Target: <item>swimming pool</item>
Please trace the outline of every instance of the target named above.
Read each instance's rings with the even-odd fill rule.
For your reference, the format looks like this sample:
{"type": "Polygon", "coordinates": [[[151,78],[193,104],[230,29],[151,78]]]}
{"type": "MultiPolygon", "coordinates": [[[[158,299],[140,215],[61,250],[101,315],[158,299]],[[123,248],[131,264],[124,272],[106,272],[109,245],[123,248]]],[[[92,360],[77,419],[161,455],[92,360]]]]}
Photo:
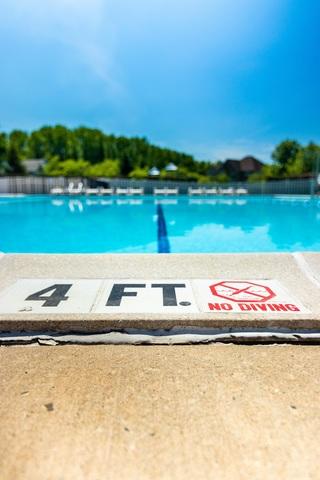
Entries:
{"type": "Polygon", "coordinates": [[[153,253],[161,252],[190,253],[278,252],[283,251],[320,251],[320,200],[316,198],[280,196],[216,197],[189,197],[185,196],[160,198],[150,196],[134,197],[62,197],[32,195],[17,197],[0,197],[0,251],[8,253],[153,253]]]}

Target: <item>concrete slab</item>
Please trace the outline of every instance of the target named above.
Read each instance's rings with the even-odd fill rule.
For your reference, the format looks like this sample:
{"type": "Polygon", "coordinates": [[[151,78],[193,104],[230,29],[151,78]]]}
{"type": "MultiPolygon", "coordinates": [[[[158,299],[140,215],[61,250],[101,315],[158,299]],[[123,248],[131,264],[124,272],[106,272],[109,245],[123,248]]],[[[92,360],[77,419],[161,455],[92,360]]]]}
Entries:
{"type": "Polygon", "coordinates": [[[319,284],[320,286],[320,255],[316,253],[309,252],[305,252],[303,253],[299,253],[296,255],[296,259],[303,259],[305,262],[305,266],[300,260],[300,263],[301,267],[305,269],[307,272],[309,269],[309,272],[319,284]]]}
{"type": "Polygon", "coordinates": [[[146,347],[120,346],[0,347],[1,374],[0,379],[1,396],[0,409],[1,432],[0,441],[1,452],[0,463],[1,480],[54,480],[61,479],[94,480],[169,479],[182,480],[205,479],[228,480],[233,479],[286,480],[319,479],[320,431],[319,375],[320,353],[319,347],[285,346],[160,346],[146,347]]]}
{"type": "MultiPolygon", "coordinates": [[[[2,258],[0,265],[0,315],[0,331],[69,331],[88,332],[112,329],[169,329],[177,327],[208,328],[263,328],[320,329],[320,287],[292,254],[285,254],[189,255],[7,255],[2,258]],[[149,288],[152,279],[160,284],[171,279],[175,282],[191,282],[192,289],[195,281],[212,279],[214,281],[249,281],[261,286],[279,285],[283,301],[300,305],[300,309],[278,310],[265,309],[266,302],[258,310],[253,308],[249,311],[239,309],[206,311],[200,304],[199,311],[191,311],[188,298],[179,299],[180,308],[174,309],[170,308],[160,311],[153,296],[149,302],[141,297],[142,307],[117,309],[97,308],[93,305],[90,310],[81,308],[71,311],[65,307],[62,311],[56,313],[40,308],[30,311],[23,306],[15,310],[13,300],[8,303],[5,290],[23,279],[51,279],[56,282],[92,280],[101,281],[128,280],[134,283],[144,281],[149,288]]],[[[31,292],[36,303],[42,296],[41,291],[31,292]]],[[[139,300],[138,292],[129,290],[126,295],[139,300]]],[[[61,300],[66,307],[68,298],[68,293],[61,300]]],[[[320,253],[311,255],[319,261],[320,253]]]]}

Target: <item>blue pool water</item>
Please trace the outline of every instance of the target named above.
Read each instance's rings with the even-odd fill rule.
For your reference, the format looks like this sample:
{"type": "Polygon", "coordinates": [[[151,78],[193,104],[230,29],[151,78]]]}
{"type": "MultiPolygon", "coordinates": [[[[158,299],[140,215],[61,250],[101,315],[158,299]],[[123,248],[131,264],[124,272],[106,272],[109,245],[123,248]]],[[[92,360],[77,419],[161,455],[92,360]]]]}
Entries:
{"type": "Polygon", "coordinates": [[[165,252],[180,253],[251,252],[300,251],[305,250],[320,251],[320,199],[305,197],[281,197],[263,196],[202,198],[181,196],[177,198],[157,198],[146,196],[137,198],[119,197],[59,197],[34,195],[21,197],[0,197],[0,251],[6,252],[45,253],[94,253],[103,252],[126,253],[148,253],[165,252]]]}

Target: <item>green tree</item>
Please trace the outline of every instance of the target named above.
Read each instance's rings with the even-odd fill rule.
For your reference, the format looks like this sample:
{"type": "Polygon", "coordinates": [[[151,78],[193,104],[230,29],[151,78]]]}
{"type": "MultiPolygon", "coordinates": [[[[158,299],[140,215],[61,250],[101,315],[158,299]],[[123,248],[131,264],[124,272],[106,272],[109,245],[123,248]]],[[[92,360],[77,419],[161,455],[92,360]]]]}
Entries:
{"type": "Polygon", "coordinates": [[[61,125],[52,126],[47,126],[43,127],[39,130],[32,132],[28,142],[28,152],[29,158],[50,158],[53,156],[57,156],[62,161],[67,159],[74,158],[74,159],[81,158],[81,148],[73,131],[61,125]]]}
{"type": "Polygon", "coordinates": [[[121,161],[120,159],[121,165],[121,173],[124,177],[128,176],[128,175],[132,169],[133,165],[132,159],[130,158],[128,154],[124,154],[126,155],[123,155],[121,161]]]}
{"type": "Polygon", "coordinates": [[[136,167],[135,169],[130,172],[128,176],[129,178],[138,179],[144,179],[148,177],[148,169],[146,168],[136,167]]]}
{"type": "Polygon", "coordinates": [[[212,178],[211,177],[207,175],[203,175],[199,174],[198,181],[198,183],[202,184],[206,184],[211,182],[212,180],[212,178]]]}
{"type": "Polygon", "coordinates": [[[8,142],[7,135],[4,133],[0,133],[0,174],[4,174],[6,172],[7,168],[7,158],[8,142]]]}
{"type": "Polygon", "coordinates": [[[27,157],[27,156],[28,134],[26,132],[19,130],[13,130],[9,135],[9,143],[10,145],[14,145],[18,152],[20,158],[23,159],[27,157]]]}
{"type": "Polygon", "coordinates": [[[79,146],[81,153],[81,157],[91,163],[99,163],[103,161],[106,157],[104,150],[104,134],[100,130],[83,127],[80,127],[74,130],[74,134],[79,146]]]}
{"type": "Polygon", "coordinates": [[[182,181],[195,181],[197,182],[200,176],[200,174],[195,171],[190,171],[187,167],[179,166],[176,171],[171,171],[161,170],[160,174],[160,178],[163,180],[182,181]]]}
{"type": "Polygon", "coordinates": [[[271,156],[275,162],[282,167],[283,171],[285,171],[286,167],[294,162],[296,156],[301,148],[301,145],[297,142],[293,140],[286,140],[277,145],[271,156]]]}
{"type": "Polygon", "coordinates": [[[261,181],[274,180],[282,178],[284,177],[283,169],[280,165],[274,164],[270,164],[272,165],[264,165],[262,169],[258,172],[254,173],[249,176],[248,181],[249,183],[253,183],[261,181]]]}
{"type": "Polygon", "coordinates": [[[51,159],[51,160],[47,162],[43,169],[45,174],[51,176],[86,176],[87,171],[90,166],[89,162],[82,159],[76,160],[72,159],[68,159],[64,161],[59,161],[59,158],[56,156],[51,159]]]}
{"type": "Polygon", "coordinates": [[[297,160],[302,164],[303,172],[308,173],[314,172],[316,168],[317,162],[320,157],[320,146],[312,142],[310,142],[307,146],[300,150],[297,155],[297,160]]]}
{"type": "Polygon", "coordinates": [[[114,178],[119,176],[120,174],[120,164],[119,160],[106,159],[102,162],[98,163],[97,164],[88,166],[87,170],[85,171],[85,175],[91,177],[105,177],[114,178]]]}
{"type": "Polygon", "coordinates": [[[304,153],[303,150],[305,149],[301,149],[297,154],[293,162],[288,164],[286,168],[285,175],[287,177],[298,177],[304,173],[305,173],[304,157],[304,153]]]}
{"type": "Polygon", "coordinates": [[[311,141],[307,146],[301,147],[296,151],[295,155],[291,160],[286,163],[285,170],[283,167],[282,170],[284,176],[293,177],[297,177],[305,173],[311,173],[315,171],[317,160],[320,156],[320,147],[311,141]]]}
{"type": "Polygon", "coordinates": [[[219,183],[225,183],[230,182],[231,179],[230,178],[227,174],[228,173],[221,172],[211,177],[212,179],[212,181],[219,183]]]}
{"type": "Polygon", "coordinates": [[[7,153],[7,167],[8,173],[15,174],[24,174],[25,172],[24,166],[22,165],[21,158],[19,152],[19,150],[15,144],[10,144],[7,153]]]}
{"type": "Polygon", "coordinates": [[[40,159],[45,158],[49,158],[54,154],[51,154],[48,143],[49,143],[47,137],[43,132],[43,128],[32,132],[29,137],[27,149],[28,153],[28,158],[40,159]]]}
{"type": "MultiPolygon", "coordinates": [[[[198,162],[190,155],[150,144],[146,138],[140,137],[134,137],[130,138],[122,136],[108,135],[98,129],[89,128],[82,126],[75,129],[70,129],[62,125],[47,126],[47,125],[28,134],[19,130],[12,131],[8,138],[2,139],[2,147],[7,142],[8,144],[2,157],[0,152],[0,162],[3,170],[7,160],[9,144],[14,144],[14,150],[18,150],[19,159],[32,158],[43,158],[49,161],[44,171],[60,175],[66,166],[58,167],[57,162],[63,162],[71,159],[74,161],[82,159],[92,165],[97,165],[103,163],[105,159],[118,160],[120,164],[120,171],[117,175],[127,176],[134,171],[141,175],[137,169],[148,170],[155,165],[160,170],[164,170],[169,163],[173,163],[179,168],[175,178],[184,179],[196,179],[200,176],[207,176],[210,168],[210,162],[198,162]],[[56,160],[51,162],[52,157],[56,160]]],[[[96,170],[89,170],[90,175],[101,173],[103,167],[99,166],[96,170]]],[[[66,164],[73,170],[81,165],[66,164]]],[[[107,172],[112,167],[107,165],[107,172]]]]}

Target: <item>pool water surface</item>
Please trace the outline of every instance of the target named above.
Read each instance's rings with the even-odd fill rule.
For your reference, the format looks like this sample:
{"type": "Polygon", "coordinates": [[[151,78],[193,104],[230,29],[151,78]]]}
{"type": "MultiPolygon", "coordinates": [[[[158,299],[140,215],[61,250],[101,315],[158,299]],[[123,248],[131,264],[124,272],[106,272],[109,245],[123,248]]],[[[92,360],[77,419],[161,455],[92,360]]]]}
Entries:
{"type": "Polygon", "coordinates": [[[0,197],[0,251],[7,253],[153,253],[161,252],[188,253],[284,252],[282,251],[320,251],[320,200],[316,198],[280,196],[208,197],[155,197],[151,196],[135,197],[78,197],[29,195],[18,197],[0,197]]]}

